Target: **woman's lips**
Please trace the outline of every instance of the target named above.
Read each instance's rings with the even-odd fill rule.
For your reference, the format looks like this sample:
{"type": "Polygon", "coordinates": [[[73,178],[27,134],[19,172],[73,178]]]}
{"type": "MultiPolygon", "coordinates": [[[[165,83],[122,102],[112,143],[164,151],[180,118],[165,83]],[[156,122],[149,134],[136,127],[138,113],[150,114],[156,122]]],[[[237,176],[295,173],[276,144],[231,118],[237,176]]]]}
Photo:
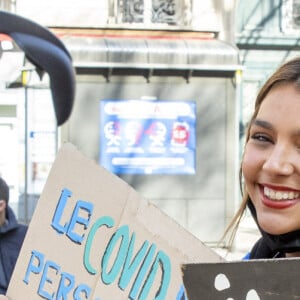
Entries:
{"type": "Polygon", "coordinates": [[[276,209],[284,209],[292,206],[299,202],[300,202],[300,192],[298,191],[293,190],[289,189],[284,189],[276,187],[277,188],[267,186],[263,185],[265,186],[260,186],[260,188],[262,196],[262,201],[265,206],[276,209]]]}

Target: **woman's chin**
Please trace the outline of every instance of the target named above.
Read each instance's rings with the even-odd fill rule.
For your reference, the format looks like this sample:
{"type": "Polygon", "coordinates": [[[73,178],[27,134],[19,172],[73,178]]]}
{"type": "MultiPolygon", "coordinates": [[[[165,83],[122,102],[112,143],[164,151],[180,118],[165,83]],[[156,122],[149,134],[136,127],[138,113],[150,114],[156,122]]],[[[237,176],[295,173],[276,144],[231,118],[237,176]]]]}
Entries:
{"type": "Polygon", "coordinates": [[[267,224],[260,224],[260,228],[267,233],[273,235],[281,235],[290,232],[290,230],[284,228],[284,227],[276,225],[272,225],[269,223],[267,224]]]}

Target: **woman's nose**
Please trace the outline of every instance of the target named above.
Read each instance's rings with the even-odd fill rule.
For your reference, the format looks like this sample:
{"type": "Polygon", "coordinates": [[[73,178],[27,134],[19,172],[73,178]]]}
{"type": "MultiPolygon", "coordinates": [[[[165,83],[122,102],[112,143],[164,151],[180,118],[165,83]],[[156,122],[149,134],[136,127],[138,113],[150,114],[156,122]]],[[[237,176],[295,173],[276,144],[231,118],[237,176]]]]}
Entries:
{"type": "Polygon", "coordinates": [[[292,154],[290,150],[286,146],[282,145],[274,145],[272,151],[268,156],[265,161],[263,165],[263,170],[267,171],[274,174],[281,175],[289,175],[293,173],[294,169],[294,167],[292,161],[292,154]]]}

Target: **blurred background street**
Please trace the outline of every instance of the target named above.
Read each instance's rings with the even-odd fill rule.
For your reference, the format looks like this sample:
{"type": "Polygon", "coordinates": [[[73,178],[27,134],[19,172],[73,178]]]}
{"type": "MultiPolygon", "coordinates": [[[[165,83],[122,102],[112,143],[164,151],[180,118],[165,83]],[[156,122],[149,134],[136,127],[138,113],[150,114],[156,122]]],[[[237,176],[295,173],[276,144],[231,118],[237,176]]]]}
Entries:
{"type": "Polygon", "coordinates": [[[236,235],[235,241],[231,250],[226,249],[222,248],[213,248],[216,252],[229,261],[237,261],[242,259],[251,249],[255,242],[259,239],[260,235],[256,225],[251,217],[250,213],[247,213],[242,220],[236,235]]]}

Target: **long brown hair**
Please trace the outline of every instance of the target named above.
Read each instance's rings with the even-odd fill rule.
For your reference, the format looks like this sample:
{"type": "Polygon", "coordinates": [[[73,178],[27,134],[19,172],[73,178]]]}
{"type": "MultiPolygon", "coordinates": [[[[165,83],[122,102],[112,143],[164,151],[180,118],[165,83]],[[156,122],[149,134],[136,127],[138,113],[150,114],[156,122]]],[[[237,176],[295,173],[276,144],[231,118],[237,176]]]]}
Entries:
{"type": "MultiPolygon", "coordinates": [[[[283,84],[294,84],[295,88],[300,91],[300,56],[285,63],[278,68],[265,83],[260,90],[257,96],[255,103],[254,111],[249,123],[246,133],[245,143],[244,147],[245,147],[250,137],[250,129],[251,125],[256,118],[262,103],[265,98],[270,91],[276,86],[283,84]]],[[[247,206],[247,202],[249,201],[249,195],[247,191],[246,186],[243,184],[242,169],[240,165],[239,179],[240,181],[240,186],[242,193],[242,200],[239,208],[235,214],[233,218],[226,229],[222,239],[223,241],[228,235],[229,237],[228,245],[231,247],[233,243],[239,224],[243,216],[247,206]]]]}

